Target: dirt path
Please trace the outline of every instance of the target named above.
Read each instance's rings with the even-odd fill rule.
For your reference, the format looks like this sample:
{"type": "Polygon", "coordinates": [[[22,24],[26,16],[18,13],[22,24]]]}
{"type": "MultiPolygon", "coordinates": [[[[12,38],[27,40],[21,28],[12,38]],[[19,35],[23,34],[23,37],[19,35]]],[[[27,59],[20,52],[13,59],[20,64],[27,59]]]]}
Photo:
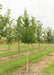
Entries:
{"type": "MultiPolygon", "coordinates": [[[[50,67],[48,66],[54,62],[54,53],[51,53],[48,55],[47,56],[44,60],[40,61],[37,63],[30,63],[29,72],[28,74],[27,73],[27,72],[26,68],[22,69],[23,70],[19,73],[13,73],[13,75],[36,75],[42,75],[44,70],[48,67],[50,67]]],[[[46,74],[45,73],[45,75],[46,75],[46,74]]]]}
{"type": "MultiPolygon", "coordinates": [[[[21,53],[17,55],[15,55],[4,57],[0,58],[0,63],[4,61],[7,61],[11,59],[18,58],[22,56],[26,56],[28,52],[24,52],[26,53],[21,53]]],[[[29,55],[33,53],[34,53],[44,50],[43,47],[41,50],[37,50],[29,51],[29,55]]],[[[51,48],[53,47],[47,47],[49,48],[44,48],[46,49],[51,48]]]]}

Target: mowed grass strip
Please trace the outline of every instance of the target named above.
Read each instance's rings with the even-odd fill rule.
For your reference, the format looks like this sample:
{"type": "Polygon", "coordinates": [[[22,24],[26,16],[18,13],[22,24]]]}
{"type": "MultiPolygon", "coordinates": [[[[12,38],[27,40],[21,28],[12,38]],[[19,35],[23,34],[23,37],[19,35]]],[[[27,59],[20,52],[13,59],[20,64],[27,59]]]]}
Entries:
{"type": "MultiPolygon", "coordinates": [[[[0,75],[11,75],[11,74],[14,70],[18,68],[27,62],[27,56],[23,56],[17,59],[13,59],[2,63],[0,63],[0,75]]],[[[41,60],[42,60],[43,56],[44,56],[54,51],[54,48],[49,48],[51,49],[47,49],[33,54],[29,55],[29,61],[32,62],[34,61],[35,58],[37,60],[34,62],[37,62],[41,60]],[[41,59],[41,57],[42,57],[42,58],[41,59]]]]}

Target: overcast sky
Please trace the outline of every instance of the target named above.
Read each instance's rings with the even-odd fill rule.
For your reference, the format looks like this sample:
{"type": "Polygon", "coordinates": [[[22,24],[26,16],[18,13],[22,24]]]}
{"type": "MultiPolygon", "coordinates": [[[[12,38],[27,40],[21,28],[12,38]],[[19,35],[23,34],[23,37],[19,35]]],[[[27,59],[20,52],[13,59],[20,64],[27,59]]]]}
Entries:
{"type": "Polygon", "coordinates": [[[29,15],[31,16],[35,16],[37,18],[35,19],[41,20],[41,21],[46,29],[47,25],[48,26],[52,27],[54,30],[54,0],[0,0],[0,4],[4,5],[3,6],[2,14],[3,14],[8,10],[6,9],[11,9],[11,13],[12,17],[13,18],[17,19],[18,16],[23,15],[23,13],[25,8],[25,6],[27,10],[29,15]]]}

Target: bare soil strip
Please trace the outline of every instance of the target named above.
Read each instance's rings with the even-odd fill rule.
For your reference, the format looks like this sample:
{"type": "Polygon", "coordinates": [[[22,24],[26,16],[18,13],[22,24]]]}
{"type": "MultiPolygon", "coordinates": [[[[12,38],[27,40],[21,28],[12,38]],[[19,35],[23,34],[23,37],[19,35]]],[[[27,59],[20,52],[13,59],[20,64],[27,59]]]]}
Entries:
{"type": "Polygon", "coordinates": [[[43,75],[43,71],[48,67],[50,67],[48,66],[54,62],[54,53],[51,53],[48,55],[47,56],[44,60],[40,61],[37,63],[30,63],[29,69],[29,73],[27,73],[27,71],[26,67],[22,68],[21,67],[21,72],[17,73],[18,72],[12,74],[15,75],[43,75]]]}
{"type": "MultiPolygon", "coordinates": [[[[18,58],[20,58],[22,56],[27,56],[28,52],[24,52],[26,53],[21,53],[17,55],[15,55],[4,57],[0,58],[0,63],[4,62],[2,61],[7,61],[11,59],[18,58]]],[[[35,53],[46,49],[51,48],[53,47],[49,47],[44,49],[43,48],[39,50],[37,50],[29,51],[29,55],[33,53],[35,53]]]]}

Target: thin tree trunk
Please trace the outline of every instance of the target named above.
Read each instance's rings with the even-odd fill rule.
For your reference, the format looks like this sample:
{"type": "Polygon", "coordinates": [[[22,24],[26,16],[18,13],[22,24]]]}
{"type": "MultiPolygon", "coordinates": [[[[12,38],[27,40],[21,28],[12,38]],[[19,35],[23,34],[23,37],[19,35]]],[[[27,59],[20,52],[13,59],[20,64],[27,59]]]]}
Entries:
{"type": "Polygon", "coordinates": [[[49,48],[49,44],[48,42],[48,46],[49,48]]]}
{"type": "Polygon", "coordinates": [[[50,44],[49,42],[49,46],[50,48],[50,44]]]}
{"type": "Polygon", "coordinates": [[[39,51],[40,49],[40,42],[39,44],[39,51]]]}
{"type": "Polygon", "coordinates": [[[44,45],[44,50],[46,46],[46,45],[47,44],[43,43],[44,45]]]}
{"type": "Polygon", "coordinates": [[[28,43],[27,52],[27,74],[29,70],[28,71],[29,67],[29,45],[28,43]]]}
{"type": "Polygon", "coordinates": [[[10,51],[10,46],[8,42],[8,51],[10,51]]]}
{"type": "Polygon", "coordinates": [[[48,45],[49,47],[49,42],[48,45]]]}
{"type": "Polygon", "coordinates": [[[50,44],[51,46],[52,48],[52,43],[50,44]]]}
{"type": "Polygon", "coordinates": [[[18,40],[18,50],[20,54],[20,44],[18,40]]]}
{"type": "Polygon", "coordinates": [[[52,43],[51,46],[53,47],[52,43]]]}
{"type": "Polygon", "coordinates": [[[33,49],[33,43],[32,45],[32,51],[33,49]]]}

